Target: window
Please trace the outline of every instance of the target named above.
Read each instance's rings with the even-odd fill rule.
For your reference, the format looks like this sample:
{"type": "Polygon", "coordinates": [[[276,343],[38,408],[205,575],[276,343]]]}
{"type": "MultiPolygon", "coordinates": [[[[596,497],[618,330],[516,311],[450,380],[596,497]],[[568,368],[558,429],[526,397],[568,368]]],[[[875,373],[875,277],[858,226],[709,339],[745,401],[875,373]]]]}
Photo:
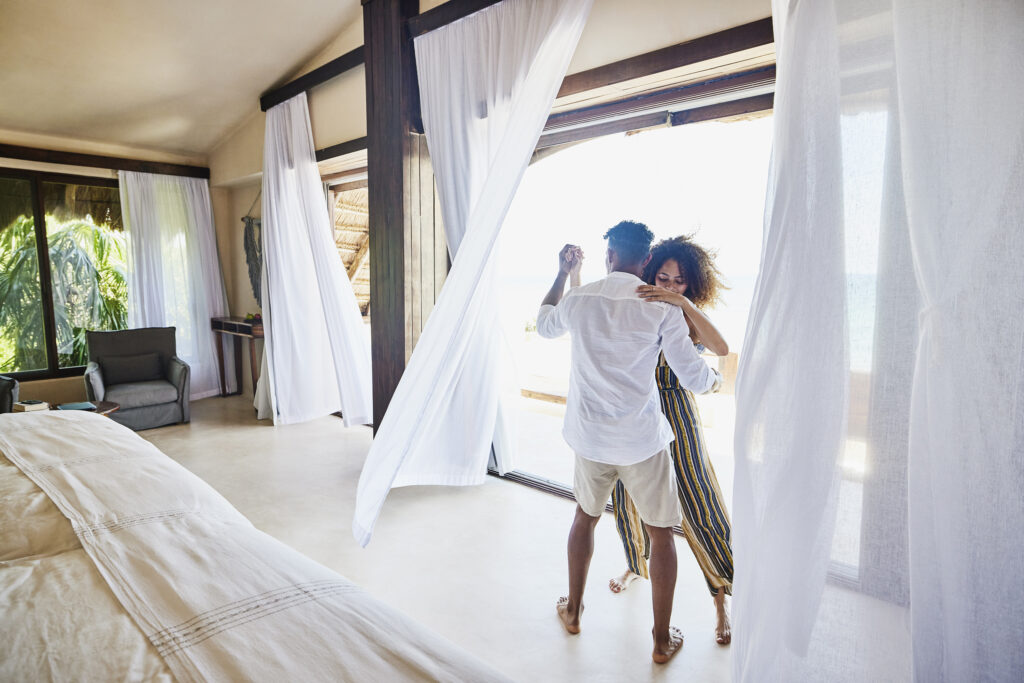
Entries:
{"type": "Polygon", "coordinates": [[[26,379],[75,374],[87,363],[86,330],[124,329],[127,325],[126,252],[117,181],[112,180],[0,170],[0,371],[26,379]]]}

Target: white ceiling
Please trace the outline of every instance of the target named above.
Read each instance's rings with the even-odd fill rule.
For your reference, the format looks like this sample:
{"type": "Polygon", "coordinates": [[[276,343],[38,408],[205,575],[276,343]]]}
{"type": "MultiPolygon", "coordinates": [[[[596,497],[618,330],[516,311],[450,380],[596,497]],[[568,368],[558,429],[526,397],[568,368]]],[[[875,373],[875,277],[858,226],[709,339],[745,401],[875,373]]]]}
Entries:
{"type": "Polygon", "coordinates": [[[189,155],[204,155],[258,106],[260,92],[283,82],[319,52],[350,23],[359,19],[361,8],[358,0],[0,0],[0,129],[119,144],[189,155]]]}

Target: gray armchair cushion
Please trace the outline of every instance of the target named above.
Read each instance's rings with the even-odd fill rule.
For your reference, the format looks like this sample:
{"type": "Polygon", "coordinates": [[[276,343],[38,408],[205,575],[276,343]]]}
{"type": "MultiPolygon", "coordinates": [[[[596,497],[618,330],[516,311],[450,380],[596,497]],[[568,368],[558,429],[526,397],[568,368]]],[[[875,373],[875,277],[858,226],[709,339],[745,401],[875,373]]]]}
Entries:
{"type": "Polygon", "coordinates": [[[103,372],[103,378],[106,385],[114,385],[132,382],[145,382],[165,378],[161,356],[157,351],[144,354],[108,356],[100,357],[98,362],[103,372]]]}
{"type": "Polygon", "coordinates": [[[120,356],[137,354],[141,352],[159,352],[165,360],[176,355],[175,327],[165,327],[163,328],[144,328],[114,331],[87,331],[88,353],[88,360],[95,361],[110,356],[120,356]]]}
{"type": "Polygon", "coordinates": [[[0,413],[8,413],[13,411],[13,404],[18,401],[19,389],[19,385],[18,381],[12,378],[4,376],[0,376],[0,413]]]}
{"type": "Polygon", "coordinates": [[[182,408],[182,421],[186,423],[190,421],[190,366],[178,357],[174,357],[169,360],[168,365],[167,374],[168,380],[178,389],[179,402],[182,408]]]}
{"type": "Polygon", "coordinates": [[[106,388],[105,400],[120,404],[122,410],[173,402],[178,400],[178,389],[172,384],[164,380],[154,380],[150,381],[127,383],[109,386],[106,388]]]}
{"type": "Polygon", "coordinates": [[[105,397],[105,389],[102,372],[97,362],[89,362],[86,367],[84,376],[87,398],[90,401],[102,401],[105,397]]]}

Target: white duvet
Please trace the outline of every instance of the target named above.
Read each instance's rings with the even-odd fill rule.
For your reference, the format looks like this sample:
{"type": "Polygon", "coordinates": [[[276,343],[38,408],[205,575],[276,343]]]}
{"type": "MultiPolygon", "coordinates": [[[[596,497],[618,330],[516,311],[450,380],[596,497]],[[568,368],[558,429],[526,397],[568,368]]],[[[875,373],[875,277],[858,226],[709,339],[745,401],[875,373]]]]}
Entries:
{"type": "Polygon", "coordinates": [[[0,415],[0,500],[0,680],[361,681],[432,680],[457,681],[503,680],[502,676],[468,654],[365,593],[349,581],[259,531],[214,490],[134,433],[106,418],[87,412],[51,412],[0,415]]]}

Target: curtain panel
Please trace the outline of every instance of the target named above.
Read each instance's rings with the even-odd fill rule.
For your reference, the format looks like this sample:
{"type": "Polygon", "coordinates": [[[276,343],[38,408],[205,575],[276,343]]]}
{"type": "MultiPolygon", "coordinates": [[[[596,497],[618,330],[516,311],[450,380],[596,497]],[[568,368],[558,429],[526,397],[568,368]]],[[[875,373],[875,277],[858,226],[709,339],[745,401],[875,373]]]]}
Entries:
{"type": "Polygon", "coordinates": [[[593,0],[507,0],[414,39],[425,135],[435,172],[446,234],[453,265],[376,435],[360,478],[352,533],[365,547],[389,490],[394,486],[421,484],[470,485],[482,482],[493,443],[499,466],[508,468],[512,448],[508,425],[500,410],[500,335],[497,324],[493,250],[506,213],[537,142],[588,15],[593,0]]]}
{"type": "Polygon", "coordinates": [[[1023,545],[1024,511],[1024,375],[1024,177],[1024,4],[1016,0],[965,3],[958,0],[776,0],[773,4],[778,65],[775,106],[775,136],[765,214],[762,262],[738,378],[733,542],[736,562],[733,663],[736,681],[838,680],[1017,681],[1024,669],[1023,545]]]}
{"type": "MultiPolygon", "coordinates": [[[[204,179],[119,171],[121,204],[128,243],[128,321],[131,328],[172,326],[176,328],[177,355],[191,366],[191,400],[220,394],[220,383],[216,344],[222,342],[211,330],[211,318],[228,315],[228,309],[216,244],[208,182],[204,179]]],[[[223,349],[226,367],[233,367],[233,348],[229,345],[223,349]]],[[[228,372],[227,391],[236,390],[234,376],[228,372]]]]}
{"type": "Polygon", "coordinates": [[[256,402],[260,417],[272,417],[276,425],[301,422],[341,411],[346,426],[372,423],[372,392],[369,338],[352,287],[344,269],[333,238],[333,229],[315,157],[306,94],[301,94],[268,110],[265,134],[261,229],[263,252],[262,307],[265,335],[264,369],[257,390],[256,402]]]}

